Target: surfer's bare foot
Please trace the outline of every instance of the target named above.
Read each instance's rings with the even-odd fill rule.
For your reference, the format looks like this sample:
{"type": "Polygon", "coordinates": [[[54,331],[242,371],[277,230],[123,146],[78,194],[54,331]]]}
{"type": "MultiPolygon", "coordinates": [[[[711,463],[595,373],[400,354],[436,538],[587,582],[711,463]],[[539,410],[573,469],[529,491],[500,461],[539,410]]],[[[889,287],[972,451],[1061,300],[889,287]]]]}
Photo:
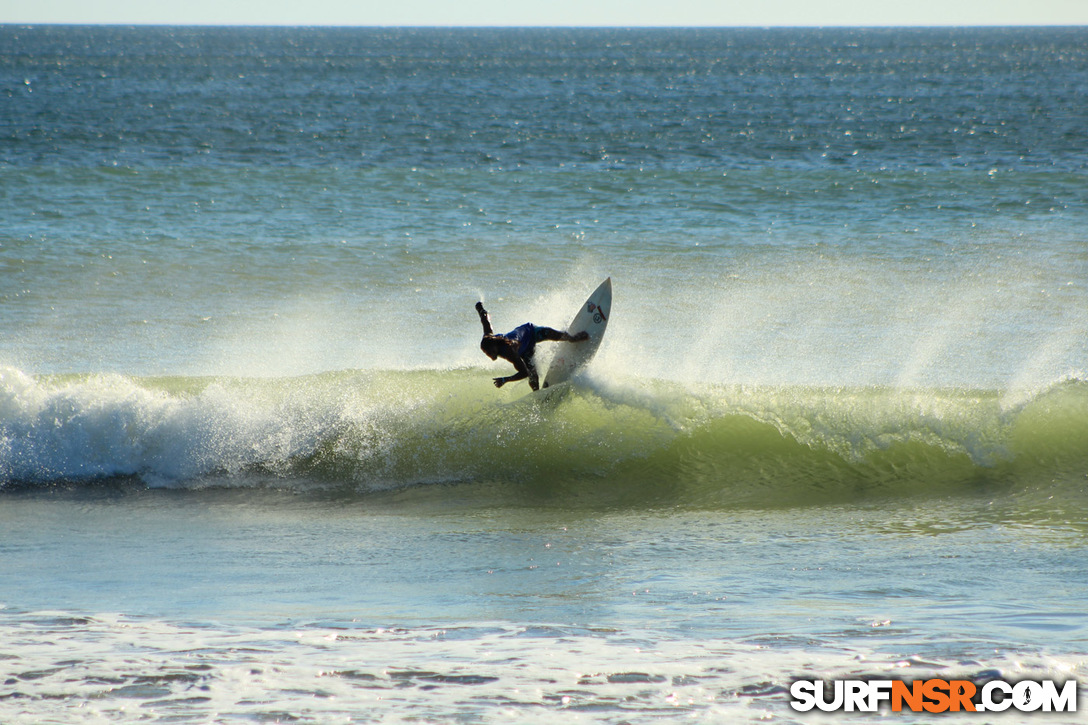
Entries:
{"type": "Polygon", "coordinates": [[[586,331],[582,331],[573,336],[572,340],[576,342],[580,342],[585,341],[589,339],[589,333],[586,331]]]}

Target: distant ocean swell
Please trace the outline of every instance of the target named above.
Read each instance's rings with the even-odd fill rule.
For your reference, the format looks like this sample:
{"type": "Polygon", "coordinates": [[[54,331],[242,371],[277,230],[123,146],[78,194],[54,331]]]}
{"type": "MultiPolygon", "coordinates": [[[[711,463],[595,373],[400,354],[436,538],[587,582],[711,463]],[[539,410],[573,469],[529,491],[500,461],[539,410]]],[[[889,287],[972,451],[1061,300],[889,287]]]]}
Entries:
{"type": "Polygon", "coordinates": [[[437,483],[480,481],[538,493],[593,489],[635,503],[664,502],[697,505],[771,505],[982,488],[997,494],[1013,489],[1058,487],[1083,492],[1088,469],[1088,382],[1064,380],[1034,394],[1015,397],[987,390],[701,386],[635,379],[604,383],[587,380],[547,398],[494,391],[484,370],[348,371],[293,378],[133,378],[117,376],[34,377],[9,368],[0,370],[0,489],[83,484],[127,478],[151,487],[253,486],[347,489],[362,492],[437,483]]]}

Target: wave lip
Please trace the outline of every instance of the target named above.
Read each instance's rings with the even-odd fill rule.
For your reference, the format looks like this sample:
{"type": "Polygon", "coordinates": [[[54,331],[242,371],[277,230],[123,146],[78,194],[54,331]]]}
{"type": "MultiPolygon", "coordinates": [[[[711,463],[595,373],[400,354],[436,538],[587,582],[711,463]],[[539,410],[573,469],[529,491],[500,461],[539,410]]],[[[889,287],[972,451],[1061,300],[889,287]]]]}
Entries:
{"type": "Polygon", "coordinates": [[[1010,408],[1000,391],[718,386],[694,387],[654,380],[579,381],[564,394],[515,397],[495,393],[479,370],[344,371],[294,378],[133,378],[118,376],[32,377],[14,369],[0,369],[0,488],[87,482],[133,476],[149,487],[251,486],[253,478],[286,488],[329,487],[364,491],[447,482],[512,483],[514,489],[702,505],[771,504],[1014,486],[1066,484],[1081,491],[1088,466],[1088,383],[1072,380],[1057,384],[1010,408]]]}

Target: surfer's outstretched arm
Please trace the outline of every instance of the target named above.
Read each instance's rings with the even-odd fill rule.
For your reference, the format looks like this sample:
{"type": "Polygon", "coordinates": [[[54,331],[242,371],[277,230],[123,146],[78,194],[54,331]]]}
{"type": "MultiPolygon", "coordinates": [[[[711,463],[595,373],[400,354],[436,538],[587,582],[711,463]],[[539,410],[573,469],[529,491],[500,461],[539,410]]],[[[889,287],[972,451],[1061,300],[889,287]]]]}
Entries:
{"type": "Polygon", "coordinates": [[[539,380],[537,372],[534,365],[531,360],[527,360],[519,357],[513,363],[518,370],[513,376],[494,378],[494,383],[497,388],[501,388],[505,384],[509,382],[513,382],[528,378],[531,389],[535,391],[539,389],[539,380]]]}
{"type": "Polygon", "coordinates": [[[524,372],[519,372],[511,376],[501,377],[497,377],[493,379],[495,387],[500,388],[505,384],[510,382],[514,382],[527,378],[528,374],[524,372]]]}
{"type": "Polygon", "coordinates": [[[489,314],[483,306],[481,302],[477,302],[475,308],[479,315],[481,323],[483,327],[483,333],[485,336],[494,334],[491,323],[489,314]]]}

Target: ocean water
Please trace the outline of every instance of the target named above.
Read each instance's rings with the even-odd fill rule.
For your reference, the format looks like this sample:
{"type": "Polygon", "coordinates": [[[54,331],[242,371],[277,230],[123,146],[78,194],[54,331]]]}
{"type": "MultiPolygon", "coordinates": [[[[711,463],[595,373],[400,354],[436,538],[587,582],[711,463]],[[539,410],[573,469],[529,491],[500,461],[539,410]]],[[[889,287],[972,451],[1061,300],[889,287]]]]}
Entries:
{"type": "MultiPolygon", "coordinates": [[[[811,722],[787,704],[793,679],[846,677],[1085,678],[1088,669],[1088,32],[1084,28],[815,30],[312,29],[0,27],[0,723],[199,722],[811,722]],[[524,382],[495,390],[490,379],[511,370],[481,355],[475,302],[483,299],[500,331],[528,321],[562,328],[587,294],[609,275],[615,290],[610,328],[595,360],[562,395],[533,396],[524,382]]],[[[1044,717],[1047,722],[1085,722],[1083,712],[1044,717]]],[[[896,713],[897,723],[941,720],[896,713]]]]}

